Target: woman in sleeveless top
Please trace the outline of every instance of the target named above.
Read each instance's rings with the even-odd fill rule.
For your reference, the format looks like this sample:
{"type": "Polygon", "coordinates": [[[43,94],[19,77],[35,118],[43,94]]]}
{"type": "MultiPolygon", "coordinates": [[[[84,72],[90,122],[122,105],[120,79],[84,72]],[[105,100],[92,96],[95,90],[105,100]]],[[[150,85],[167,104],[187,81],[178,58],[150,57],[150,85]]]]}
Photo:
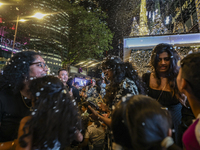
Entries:
{"type": "Polygon", "coordinates": [[[162,43],[162,44],[157,45],[154,49],[151,56],[151,60],[150,62],[153,69],[153,73],[147,73],[142,76],[143,80],[146,84],[148,88],[148,95],[153,98],[157,100],[162,106],[167,108],[171,114],[172,118],[173,126],[175,130],[175,142],[177,143],[180,138],[178,132],[178,128],[181,122],[182,115],[181,114],[182,105],[181,104],[185,105],[185,97],[179,91],[177,87],[176,80],[176,76],[177,78],[179,67],[178,69],[177,63],[180,58],[178,54],[171,45],[162,43]]]}

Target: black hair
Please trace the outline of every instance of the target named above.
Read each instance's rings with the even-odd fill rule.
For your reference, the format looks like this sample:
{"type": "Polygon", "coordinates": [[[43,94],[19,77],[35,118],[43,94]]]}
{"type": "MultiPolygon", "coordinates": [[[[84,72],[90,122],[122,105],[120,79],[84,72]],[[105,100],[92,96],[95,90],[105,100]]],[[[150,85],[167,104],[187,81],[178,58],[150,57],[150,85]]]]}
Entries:
{"type": "Polygon", "coordinates": [[[0,75],[0,89],[5,89],[3,88],[11,87],[12,91],[15,93],[16,93],[23,89],[25,79],[29,80],[29,68],[32,64],[36,58],[35,56],[40,54],[33,51],[24,51],[22,52],[16,53],[7,63],[7,64],[3,69],[3,75],[0,75]]]}
{"type": "Polygon", "coordinates": [[[24,140],[25,137],[32,135],[32,147],[35,147],[37,149],[42,149],[53,148],[56,140],[58,140],[61,145],[60,149],[64,149],[65,147],[70,145],[70,142],[76,138],[76,131],[81,129],[81,120],[80,115],[69,94],[62,83],[58,78],[51,76],[45,76],[47,77],[38,78],[34,80],[30,83],[30,91],[33,102],[35,103],[31,117],[31,119],[27,121],[23,129],[24,133],[19,139],[20,146],[26,148],[27,144],[24,140]],[[26,132],[28,127],[28,133],[26,132]]]}
{"type": "Polygon", "coordinates": [[[68,88],[72,88],[73,80],[73,78],[69,78],[67,82],[67,85],[70,87],[68,88]]]}
{"type": "Polygon", "coordinates": [[[97,93],[100,93],[101,89],[101,87],[102,81],[98,79],[96,81],[96,87],[97,93]]]}
{"type": "Polygon", "coordinates": [[[136,96],[128,97],[123,97],[121,102],[117,104],[112,116],[112,123],[111,125],[115,142],[119,144],[127,149],[146,150],[160,150],[162,149],[161,144],[162,140],[166,137],[168,136],[168,131],[171,127],[172,124],[171,119],[169,113],[165,110],[162,109],[160,104],[155,100],[150,97],[142,95],[134,95],[136,96]]]}
{"type": "Polygon", "coordinates": [[[89,116],[84,115],[82,116],[81,117],[82,121],[83,131],[82,132],[84,136],[85,134],[88,126],[89,120],[89,116]]]}
{"type": "Polygon", "coordinates": [[[115,108],[113,113],[112,116],[111,128],[113,132],[113,136],[116,143],[120,145],[126,149],[133,149],[131,142],[131,138],[128,128],[128,126],[124,124],[124,116],[126,115],[124,115],[126,111],[126,103],[119,102],[118,104],[117,102],[116,108],[115,108]]]}
{"type": "Polygon", "coordinates": [[[196,52],[198,53],[194,53],[190,54],[181,60],[182,76],[182,78],[184,78],[190,86],[195,96],[199,99],[200,99],[200,85],[199,87],[200,83],[200,68],[199,70],[200,62],[200,52],[196,52]]]}
{"type": "Polygon", "coordinates": [[[60,72],[63,71],[67,71],[68,72],[66,69],[62,68],[58,70],[58,76],[60,72]]]}
{"type": "Polygon", "coordinates": [[[150,97],[141,95],[135,95],[127,102],[125,124],[127,124],[129,131],[131,139],[132,146],[136,149],[139,150],[151,150],[155,149],[158,150],[162,150],[161,143],[165,137],[166,138],[168,136],[168,132],[172,125],[171,117],[167,111],[162,109],[160,104],[155,100],[150,97]]]}
{"type": "Polygon", "coordinates": [[[109,87],[106,91],[106,95],[103,97],[106,99],[106,103],[109,104],[111,104],[115,96],[115,94],[118,89],[119,85],[125,78],[129,78],[130,80],[134,81],[137,87],[140,94],[146,94],[146,87],[144,83],[140,77],[139,77],[137,72],[135,68],[128,62],[123,62],[119,57],[115,56],[108,56],[102,64],[102,70],[104,70],[111,69],[113,73],[113,79],[112,79],[109,87]]]}
{"type": "MultiPolygon", "coordinates": [[[[161,82],[161,81],[157,68],[159,60],[159,55],[164,52],[167,52],[169,56],[170,60],[170,65],[168,71],[166,72],[166,76],[168,80],[169,86],[170,84],[170,89],[172,93],[172,95],[175,95],[177,99],[181,100],[182,96],[178,89],[177,85],[176,80],[179,70],[179,66],[177,64],[180,59],[180,58],[177,52],[173,47],[172,45],[164,43],[160,43],[162,44],[159,44],[154,48],[152,52],[151,59],[150,63],[154,71],[155,77],[156,77],[158,86],[160,86],[161,82]]],[[[179,102],[183,103],[182,101],[179,102]]]]}

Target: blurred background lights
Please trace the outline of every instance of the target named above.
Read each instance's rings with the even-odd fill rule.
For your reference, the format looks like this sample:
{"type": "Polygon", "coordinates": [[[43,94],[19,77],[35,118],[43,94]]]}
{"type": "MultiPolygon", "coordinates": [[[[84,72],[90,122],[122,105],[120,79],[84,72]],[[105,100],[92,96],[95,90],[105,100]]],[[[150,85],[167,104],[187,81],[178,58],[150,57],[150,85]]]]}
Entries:
{"type": "Polygon", "coordinates": [[[36,13],[33,17],[40,19],[42,19],[45,15],[46,17],[46,14],[38,13],[36,13]]]}

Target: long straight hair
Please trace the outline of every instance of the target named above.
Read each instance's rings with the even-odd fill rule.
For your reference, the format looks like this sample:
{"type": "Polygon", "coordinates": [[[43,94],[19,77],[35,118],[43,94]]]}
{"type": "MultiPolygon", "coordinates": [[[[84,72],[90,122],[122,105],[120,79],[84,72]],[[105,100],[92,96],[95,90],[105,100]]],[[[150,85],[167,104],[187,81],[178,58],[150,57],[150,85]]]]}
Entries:
{"type": "Polygon", "coordinates": [[[164,43],[160,43],[162,44],[159,44],[154,48],[152,52],[151,59],[150,63],[154,71],[155,77],[157,81],[157,85],[160,86],[161,82],[161,80],[157,68],[158,70],[159,55],[164,52],[167,52],[169,56],[170,60],[170,64],[169,68],[166,73],[166,76],[170,87],[170,91],[171,91],[173,97],[175,95],[178,100],[183,104],[185,105],[185,102],[181,101],[181,100],[183,97],[181,93],[179,91],[177,85],[176,80],[179,70],[179,68],[177,64],[180,59],[180,57],[177,52],[173,47],[172,45],[164,43]]]}

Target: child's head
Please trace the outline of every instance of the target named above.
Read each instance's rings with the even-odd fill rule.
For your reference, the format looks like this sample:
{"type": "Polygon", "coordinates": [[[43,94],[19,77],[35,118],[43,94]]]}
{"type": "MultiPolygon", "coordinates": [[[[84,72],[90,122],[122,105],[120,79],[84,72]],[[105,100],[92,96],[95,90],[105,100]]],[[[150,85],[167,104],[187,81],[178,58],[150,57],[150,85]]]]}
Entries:
{"type": "Polygon", "coordinates": [[[162,149],[161,147],[161,143],[169,134],[169,133],[171,126],[171,122],[169,114],[164,110],[162,109],[160,104],[158,102],[151,98],[146,96],[141,95],[137,95],[127,99],[129,99],[130,100],[125,100],[128,98],[122,100],[122,104],[117,107],[114,112],[113,116],[113,120],[117,121],[116,116],[119,120],[116,122],[112,123],[114,138],[118,140],[115,142],[118,142],[123,146],[130,148],[139,150],[155,148],[156,149],[162,149]],[[119,133],[119,128],[123,128],[123,133],[119,133]],[[126,136],[126,140],[123,135],[122,134],[126,136]],[[117,129],[117,126],[121,126],[117,129]]]}

